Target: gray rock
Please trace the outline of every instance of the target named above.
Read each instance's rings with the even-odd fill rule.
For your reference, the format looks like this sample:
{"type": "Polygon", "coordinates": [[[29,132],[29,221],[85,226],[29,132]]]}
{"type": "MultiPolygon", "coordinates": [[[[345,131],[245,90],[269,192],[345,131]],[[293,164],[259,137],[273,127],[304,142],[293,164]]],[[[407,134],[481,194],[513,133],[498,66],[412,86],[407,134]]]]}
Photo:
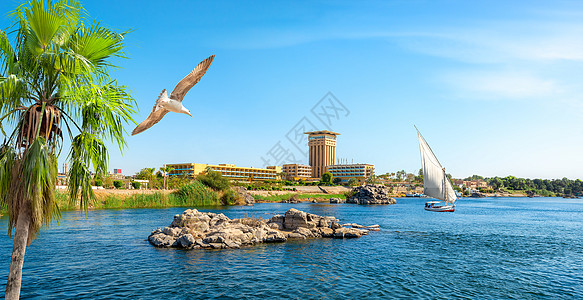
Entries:
{"type": "Polygon", "coordinates": [[[346,203],[361,204],[396,204],[396,199],[389,197],[389,188],[383,185],[379,184],[368,184],[353,188],[354,195],[346,200],[346,203]]]}
{"type": "Polygon", "coordinates": [[[320,218],[319,222],[318,227],[323,227],[328,228],[330,227],[330,223],[331,223],[328,218],[322,217],[324,218],[320,218]]]}
{"type": "Polygon", "coordinates": [[[279,231],[273,230],[271,230],[267,232],[264,239],[263,238],[263,242],[269,243],[276,242],[285,242],[287,239],[283,233],[279,231]]]}
{"type": "Polygon", "coordinates": [[[346,228],[342,227],[335,230],[334,233],[333,237],[336,238],[357,238],[362,236],[362,231],[354,228],[346,228]]]}
{"type": "Polygon", "coordinates": [[[182,229],[181,228],[173,227],[165,227],[162,232],[167,235],[172,236],[177,236],[181,233],[182,229]]]}
{"type": "Polygon", "coordinates": [[[312,238],[317,236],[310,230],[304,227],[299,227],[292,232],[300,234],[306,238],[312,238]]]}
{"type": "Polygon", "coordinates": [[[282,230],[284,227],[283,223],[284,221],[284,216],[280,215],[274,215],[267,223],[267,224],[270,228],[275,229],[282,230]]]}
{"type": "Polygon", "coordinates": [[[174,244],[176,240],[173,236],[167,235],[163,233],[159,233],[151,235],[148,237],[148,241],[153,245],[157,247],[170,247],[174,244]]]}
{"type": "Polygon", "coordinates": [[[330,198],[330,203],[345,203],[346,201],[346,200],[339,198],[330,198]]]}
{"type": "MultiPolygon", "coordinates": [[[[148,238],[149,243],[157,247],[174,247],[188,249],[233,249],[263,243],[284,242],[288,239],[298,239],[328,237],[341,238],[349,238],[358,237],[368,233],[368,231],[354,228],[343,228],[335,217],[325,217],[307,213],[292,208],[283,215],[276,215],[267,221],[255,218],[230,219],[223,214],[203,213],[193,209],[189,209],[174,217],[170,227],[153,230],[148,238]]],[[[378,228],[372,228],[369,230],[378,230],[378,228]]]]}
{"type": "Polygon", "coordinates": [[[214,249],[219,249],[224,248],[223,244],[221,243],[209,243],[210,246],[214,249]]]}
{"type": "Polygon", "coordinates": [[[307,238],[303,235],[299,233],[295,232],[288,232],[287,234],[287,238],[290,239],[305,239],[307,238]]]}
{"type": "Polygon", "coordinates": [[[332,237],[333,237],[334,233],[334,230],[330,228],[318,228],[319,234],[322,237],[327,237],[325,238],[332,237]]]}
{"type": "Polygon", "coordinates": [[[299,227],[306,227],[308,226],[307,213],[298,210],[294,208],[288,210],[285,214],[284,219],[284,229],[293,230],[299,227]]]}
{"type": "Polygon", "coordinates": [[[240,248],[240,244],[231,240],[226,240],[224,243],[224,244],[227,248],[236,249],[240,248]]]}
{"type": "Polygon", "coordinates": [[[190,234],[184,234],[186,235],[182,235],[179,239],[178,237],[177,241],[183,249],[184,248],[192,248],[195,244],[196,241],[194,237],[190,234]]]}
{"type": "Polygon", "coordinates": [[[246,206],[253,206],[255,203],[256,202],[254,198],[251,194],[250,195],[245,187],[234,187],[233,190],[237,193],[238,193],[240,197],[244,200],[246,206]]]}
{"type": "Polygon", "coordinates": [[[299,198],[295,195],[294,195],[288,199],[285,199],[280,202],[283,203],[291,203],[293,204],[300,203],[300,202],[299,198]]]}
{"type": "Polygon", "coordinates": [[[338,222],[334,221],[332,223],[331,221],[330,227],[331,229],[335,229],[342,228],[342,227],[338,222]]]}

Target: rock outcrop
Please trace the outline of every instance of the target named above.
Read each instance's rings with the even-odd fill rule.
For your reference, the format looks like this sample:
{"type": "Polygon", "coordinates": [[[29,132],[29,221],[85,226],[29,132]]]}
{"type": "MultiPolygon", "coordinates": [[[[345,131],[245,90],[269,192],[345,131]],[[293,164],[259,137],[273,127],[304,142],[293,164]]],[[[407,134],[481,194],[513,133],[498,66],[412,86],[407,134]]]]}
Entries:
{"type": "Polygon", "coordinates": [[[255,200],[253,196],[249,193],[245,187],[235,187],[234,189],[241,197],[247,206],[252,206],[255,204],[255,200]]]}
{"type": "Polygon", "coordinates": [[[355,224],[346,224],[352,228],[341,226],[335,217],[324,217],[308,213],[292,208],[283,215],[276,215],[268,220],[253,218],[230,219],[223,214],[199,212],[195,209],[188,209],[180,215],[175,215],[171,225],[162,229],[158,228],[151,233],[147,240],[156,247],[170,247],[190,249],[214,249],[237,248],[254,245],[260,243],[284,242],[290,239],[323,238],[355,238],[368,234],[369,230],[379,230],[375,227],[366,227],[355,224]]]}
{"type": "Polygon", "coordinates": [[[350,197],[346,200],[346,203],[363,204],[396,204],[396,199],[389,197],[389,188],[383,185],[379,184],[368,184],[366,185],[360,186],[353,188],[354,195],[350,197]]]}
{"type": "Polygon", "coordinates": [[[332,197],[334,198],[330,198],[330,203],[344,203],[347,201],[344,199],[338,198],[332,197]]]}
{"type": "Polygon", "coordinates": [[[476,192],[472,193],[470,197],[473,198],[482,198],[486,197],[486,194],[479,192],[476,192]]]}
{"type": "Polygon", "coordinates": [[[284,199],[280,202],[283,203],[291,203],[293,204],[300,203],[299,197],[296,195],[292,195],[291,197],[287,199],[284,199]]]}

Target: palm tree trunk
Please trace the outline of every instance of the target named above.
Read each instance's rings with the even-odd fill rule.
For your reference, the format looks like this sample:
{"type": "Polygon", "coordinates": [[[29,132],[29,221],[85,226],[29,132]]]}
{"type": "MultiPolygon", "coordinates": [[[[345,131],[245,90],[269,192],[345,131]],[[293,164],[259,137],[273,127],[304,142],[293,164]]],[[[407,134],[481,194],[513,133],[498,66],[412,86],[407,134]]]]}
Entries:
{"type": "Polygon", "coordinates": [[[5,299],[19,299],[21,287],[22,271],[25,253],[27,245],[30,224],[31,220],[30,211],[30,207],[28,203],[25,203],[21,208],[19,213],[14,235],[13,249],[10,268],[6,288],[5,299]]]}

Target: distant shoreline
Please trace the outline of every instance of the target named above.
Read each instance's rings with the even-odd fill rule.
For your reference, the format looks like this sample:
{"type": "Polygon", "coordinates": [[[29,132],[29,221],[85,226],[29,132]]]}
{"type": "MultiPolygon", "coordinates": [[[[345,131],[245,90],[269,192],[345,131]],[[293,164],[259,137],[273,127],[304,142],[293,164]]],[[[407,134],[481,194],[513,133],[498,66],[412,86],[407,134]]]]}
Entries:
{"type": "MultiPolygon", "coordinates": [[[[170,202],[161,202],[160,199],[172,193],[174,190],[129,190],[101,189],[95,191],[98,206],[91,205],[90,210],[125,209],[156,208],[191,207],[196,207],[213,206],[217,207],[222,205],[202,205],[198,206],[189,204],[183,205],[176,205],[170,202]],[[143,201],[136,202],[132,201],[126,202],[126,200],[136,196],[143,197],[143,201]]],[[[306,203],[315,201],[318,203],[329,203],[329,199],[334,197],[339,198],[345,198],[343,193],[338,193],[341,191],[340,187],[334,187],[333,193],[297,191],[248,191],[255,199],[255,203],[279,203],[292,197],[299,203],[306,203]]],[[[63,190],[57,190],[57,203],[62,211],[79,211],[79,205],[71,206],[66,199],[67,195],[63,190]]],[[[465,199],[496,198],[528,198],[527,194],[519,193],[496,193],[494,194],[485,194],[485,197],[459,197],[465,199]]],[[[390,196],[399,199],[411,199],[420,197],[401,197],[397,195],[390,196]]],[[[533,198],[564,198],[560,196],[550,197],[540,197],[536,196],[533,198]]],[[[6,215],[6,211],[0,211],[0,216],[6,215]]],[[[347,187],[343,189],[349,190],[347,187]]]]}

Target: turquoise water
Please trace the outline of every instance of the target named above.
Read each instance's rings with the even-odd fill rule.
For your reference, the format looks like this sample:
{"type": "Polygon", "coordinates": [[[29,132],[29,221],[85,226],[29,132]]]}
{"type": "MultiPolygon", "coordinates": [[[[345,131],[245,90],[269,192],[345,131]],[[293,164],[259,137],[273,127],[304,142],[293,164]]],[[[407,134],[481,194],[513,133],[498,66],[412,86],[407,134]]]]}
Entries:
{"type": "MultiPolygon", "coordinates": [[[[154,248],[145,240],[153,228],[169,226],[174,214],[183,212],[184,208],[91,211],[87,218],[79,212],[64,213],[61,223],[44,229],[26,252],[22,290],[22,298],[88,299],[101,298],[163,299],[180,298],[211,298],[230,299],[273,298],[322,299],[345,298],[508,299],[583,299],[583,200],[555,198],[504,198],[460,199],[455,213],[434,213],[423,211],[423,199],[408,198],[390,206],[361,206],[345,204],[259,204],[253,207],[232,207],[218,211],[232,218],[250,216],[268,218],[274,213],[283,213],[291,207],[317,214],[337,216],[342,222],[354,222],[365,225],[379,224],[382,230],[354,240],[308,240],[258,246],[236,250],[192,251],[154,248]]],[[[0,240],[0,283],[5,286],[13,241],[2,233],[0,240]]],[[[0,221],[0,231],[6,232],[7,221],[5,217],[0,221]]]]}

